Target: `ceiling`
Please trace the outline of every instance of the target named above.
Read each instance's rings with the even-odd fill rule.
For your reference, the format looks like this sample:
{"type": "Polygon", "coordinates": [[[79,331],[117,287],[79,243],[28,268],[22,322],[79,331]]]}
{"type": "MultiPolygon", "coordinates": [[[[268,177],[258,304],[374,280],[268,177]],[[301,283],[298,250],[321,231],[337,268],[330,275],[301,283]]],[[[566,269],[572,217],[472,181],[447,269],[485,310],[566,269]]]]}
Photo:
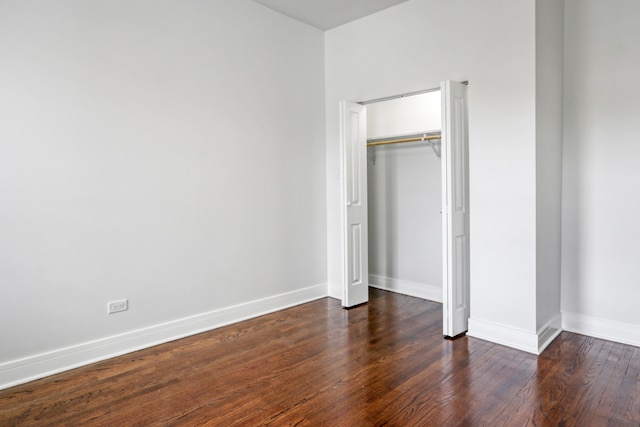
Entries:
{"type": "Polygon", "coordinates": [[[256,2],[299,21],[306,23],[321,30],[327,30],[361,18],[366,16],[407,1],[408,0],[253,0],[256,2]]]}

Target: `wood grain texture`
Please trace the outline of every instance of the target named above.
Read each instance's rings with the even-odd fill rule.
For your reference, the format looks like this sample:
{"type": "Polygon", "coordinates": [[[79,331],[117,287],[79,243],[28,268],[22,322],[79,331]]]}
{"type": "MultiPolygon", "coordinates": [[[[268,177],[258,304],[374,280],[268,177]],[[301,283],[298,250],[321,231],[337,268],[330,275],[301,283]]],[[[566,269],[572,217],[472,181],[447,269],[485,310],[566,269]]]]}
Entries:
{"type": "Polygon", "coordinates": [[[59,374],[0,392],[0,426],[181,426],[188,425],[235,426],[422,426],[551,425],[555,426],[640,425],[640,348],[563,332],[540,357],[465,336],[452,342],[441,338],[441,304],[371,288],[369,304],[345,311],[338,301],[328,298],[59,374]]]}

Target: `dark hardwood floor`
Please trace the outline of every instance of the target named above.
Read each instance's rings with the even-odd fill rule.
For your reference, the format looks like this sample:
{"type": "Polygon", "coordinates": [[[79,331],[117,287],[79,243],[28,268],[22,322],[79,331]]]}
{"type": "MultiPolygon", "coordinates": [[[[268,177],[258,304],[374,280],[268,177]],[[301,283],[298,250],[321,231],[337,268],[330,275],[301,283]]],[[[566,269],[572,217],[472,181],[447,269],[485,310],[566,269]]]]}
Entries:
{"type": "Polygon", "coordinates": [[[568,333],[562,333],[540,357],[468,337],[449,342],[441,337],[441,305],[410,297],[372,289],[370,303],[350,310],[341,309],[339,302],[328,298],[70,371],[0,392],[0,426],[50,425],[54,426],[207,425],[217,426],[292,425],[327,426],[504,426],[539,425],[564,426],[640,425],[640,348],[568,333]]]}

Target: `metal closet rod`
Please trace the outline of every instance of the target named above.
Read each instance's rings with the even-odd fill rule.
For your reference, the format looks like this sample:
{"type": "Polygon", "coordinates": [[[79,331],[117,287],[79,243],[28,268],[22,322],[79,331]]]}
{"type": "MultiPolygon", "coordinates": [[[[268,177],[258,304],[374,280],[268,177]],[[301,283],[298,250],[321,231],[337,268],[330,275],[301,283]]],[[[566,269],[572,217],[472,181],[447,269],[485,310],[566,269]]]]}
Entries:
{"type": "Polygon", "coordinates": [[[420,137],[415,137],[399,139],[370,142],[365,145],[370,146],[386,145],[399,143],[414,142],[425,141],[430,140],[441,139],[441,134],[437,134],[433,135],[428,135],[420,137]]]}

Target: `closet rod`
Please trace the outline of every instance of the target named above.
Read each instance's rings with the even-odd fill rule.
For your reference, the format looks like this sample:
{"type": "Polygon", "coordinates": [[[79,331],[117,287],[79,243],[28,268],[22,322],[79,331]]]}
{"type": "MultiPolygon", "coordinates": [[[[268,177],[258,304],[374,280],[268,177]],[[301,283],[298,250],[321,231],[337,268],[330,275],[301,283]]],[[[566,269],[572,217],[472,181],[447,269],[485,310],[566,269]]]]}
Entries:
{"type": "Polygon", "coordinates": [[[399,143],[412,142],[424,141],[437,139],[441,139],[440,133],[435,135],[429,135],[421,137],[416,137],[400,139],[380,141],[369,142],[365,145],[369,146],[373,146],[393,144],[399,143]]]}

